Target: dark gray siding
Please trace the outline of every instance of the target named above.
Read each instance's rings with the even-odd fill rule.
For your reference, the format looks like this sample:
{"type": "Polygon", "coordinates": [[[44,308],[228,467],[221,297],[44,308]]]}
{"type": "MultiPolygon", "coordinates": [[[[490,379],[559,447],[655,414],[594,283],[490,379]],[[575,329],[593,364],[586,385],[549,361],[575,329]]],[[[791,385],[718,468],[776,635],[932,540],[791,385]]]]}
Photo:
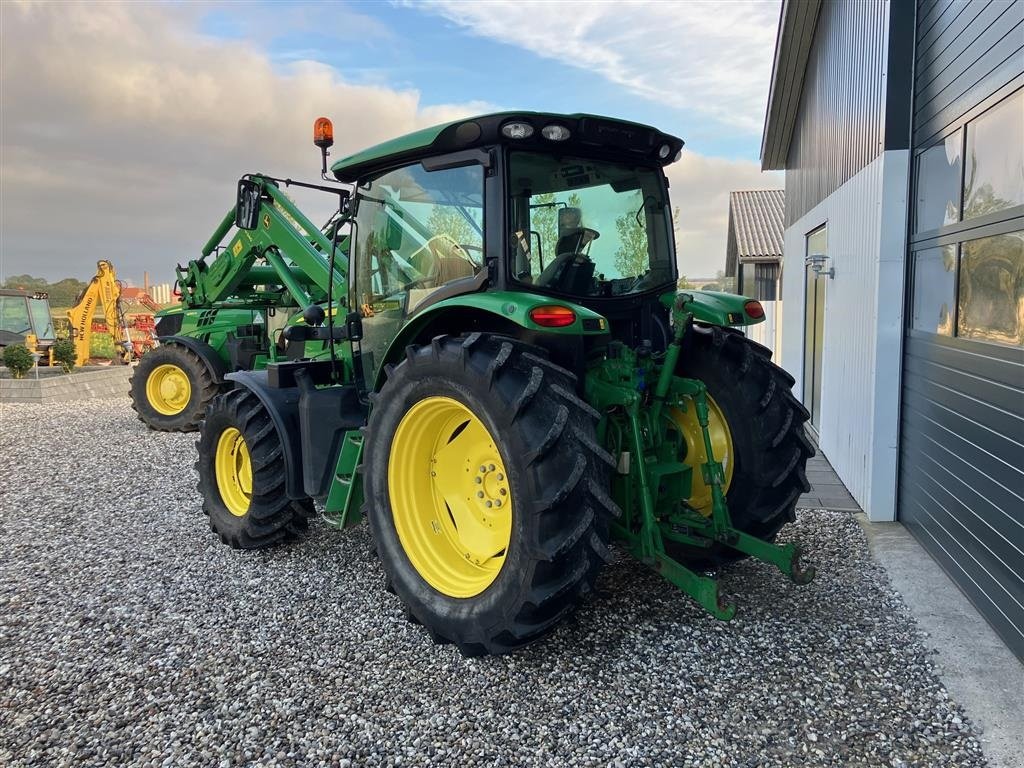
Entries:
{"type": "MultiPolygon", "coordinates": [[[[987,618],[1017,656],[1024,660],[1024,349],[908,330],[905,342],[900,446],[899,517],[987,618]]],[[[949,135],[1024,82],[1024,2],[1003,0],[921,0],[918,9],[913,136],[914,153],[949,135]]],[[[911,253],[935,245],[952,244],[979,237],[1024,230],[1019,208],[911,236],[911,253]]],[[[911,271],[908,307],[913,305],[913,276],[911,271]]]]}
{"type": "Polygon", "coordinates": [[[814,41],[807,66],[800,106],[786,164],[786,227],[793,223],[873,160],[881,152],[884,132],[884,90],[886,6],[882,0],[866,0],[862,2],[840,2],[828,0],[821,5],[814,41]]]}
{"type": "Polygon", "coordinates": [[[899,517],[988,620],[1016,655],[1024,660],[1024,436],[1024,350],[912,332],[906,339],[901,431],[899,517]]]}
{"type": "Polygon", "coordinates": [[[989,97],[996,99],[1024,84],[1021,62],[1024,58],[1024,2],[1011,0],[924,0],[919,7],[917,38],[914,115],[914,144],[923,144],[969,113],[989,97]]]}

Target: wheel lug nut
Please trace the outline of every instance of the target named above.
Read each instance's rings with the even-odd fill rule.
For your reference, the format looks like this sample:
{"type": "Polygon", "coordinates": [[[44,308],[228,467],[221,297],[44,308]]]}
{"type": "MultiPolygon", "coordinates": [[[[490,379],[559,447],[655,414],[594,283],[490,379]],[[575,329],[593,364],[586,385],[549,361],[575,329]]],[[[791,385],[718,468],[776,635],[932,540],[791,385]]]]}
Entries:
{"type": "Polygon", "coordinates": [[[491,501],[487,500],[489,501],[486,501],[485,505],[487,508],[491,508],[493,506],[491,501]]]}
{"type": "Polygon", "coordinates": [[[502,505],[502,501],[499,499],[495,501],[494,504],[497,507],[501,507],[502,505]]]}
{"type": "Polygon", "coordinates": [[[494,464],[490,464],[488,467],[488,471],[493,471],[495,470],[495,466],[494,464]]]}
{"type": "Polygon", "coordinates": [[[477,493],[477,497],[480,498],[484,498],[484,494],[483,491],[478,491],[477,493]]]}
{"type": "Polygon", "coordinates": [[[487,467],[483,465],[481,465],[479,469],[479,470],[482,474],[487,472],[487,467]]]}
{"type": "Polygon", "coordinates": [[[475,478],[475,482],[476,484],[480,484],[482,483],[482,479],[480,476],[476,476],[475,478]]]}
{"type": "Polygon", "coordinates": [[[502,481],[504,480],[504,476],[502,473],[498,473],[500,474],[497,474],[496,478],[498,481],[502,481]]]}
{"type": "Polygon", "coordinates": [[[502,496],[507,495],[507,491],[505,488],[501,488],[499,491],[499,492],[502,496]]]}

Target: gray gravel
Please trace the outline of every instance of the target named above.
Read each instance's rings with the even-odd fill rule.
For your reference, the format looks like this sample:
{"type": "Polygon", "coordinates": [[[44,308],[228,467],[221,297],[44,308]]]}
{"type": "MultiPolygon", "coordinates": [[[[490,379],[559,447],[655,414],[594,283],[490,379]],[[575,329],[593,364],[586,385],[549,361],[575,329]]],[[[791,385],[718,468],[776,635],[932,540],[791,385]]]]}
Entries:
{"type": "Polygon", "coordinates": [[[804,540],[820,575],[810,587],[796,588],[767,566],[743,562],[723,575],[724,588],[738,598],[739,616],[730,624],[718,623],[653,574],[619,555],[600,583],[604,596],[587,605],[548,640],[509,657],[463,660],[451,646],[433,647],[421,628],[405,622],[397,600],[384,592],[365,526],[340,534],[317,522],[306,540],[266,553],[230,552],[208,532],[193,485],[194,436],[154,434],[136,420],[126,398],[62,406],[2,406],[0,598],[0,765],[227,765],[850,766],[984,766],[971,723],[941,685],[906,607],[870,557],[858,523],[844,513],[808,512],[782,534],[804,540]]]}

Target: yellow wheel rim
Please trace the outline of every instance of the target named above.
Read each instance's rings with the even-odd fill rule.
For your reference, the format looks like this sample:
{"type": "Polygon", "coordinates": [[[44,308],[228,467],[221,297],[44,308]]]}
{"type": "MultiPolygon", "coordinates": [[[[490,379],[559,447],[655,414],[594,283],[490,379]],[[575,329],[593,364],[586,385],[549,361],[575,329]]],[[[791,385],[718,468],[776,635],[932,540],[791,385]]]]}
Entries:
{"type": "Polygon", "coordinates": [[[244,438],[237,428],[229,427],[222,432],[218,440],[215,453],[215,474],[220,495],[226,507],[233,515],[241,517],[248,512],[252,494],[253,476],[250,455],[244,438]]]}
{"type": "Polygon", "coordinates": [[[419,401],[404,415],[396,431],[389,456],[388,489],[393,519],[401,546],[415,569],[430,586],[448,597],[467,598],[481,593],[495,580],[504,562],[511,537],[513,508],[512,492],[505,466],[491,434],[477,416],[464,404],[451,398],[436,396],[419,401]]]}
{"type": "MultiPolygon", "coordinates": [[[[686,450],[684,463],[693,468],[692,476],[691,495],[686,502],[706,517],[712,513],[712,497],[711,488],[704,482],[701,466],[707,459],[702,432],[692,403],[688,403],[686,412],[674,408],[669,410],[669,417],[681,433],[686,450]]],[[[723,465],[725,477],[723,491],[728,491],[732,479],[735,462],[734,447],[728,424],[721,410],[712,397],[708,394],[707,399],[709,410],[709,429],[715,459],[723,465]]]]}
{"type": "Polygon", "coordinates": [[[188,404],[191,397],[191,387],[187,374],[178,366],[171,364],[163,364],[156,367],[150,374],[146,382],[146,392],[149,403],[158,413],[168,416],[176,415],[183,411],[188,404]]]}

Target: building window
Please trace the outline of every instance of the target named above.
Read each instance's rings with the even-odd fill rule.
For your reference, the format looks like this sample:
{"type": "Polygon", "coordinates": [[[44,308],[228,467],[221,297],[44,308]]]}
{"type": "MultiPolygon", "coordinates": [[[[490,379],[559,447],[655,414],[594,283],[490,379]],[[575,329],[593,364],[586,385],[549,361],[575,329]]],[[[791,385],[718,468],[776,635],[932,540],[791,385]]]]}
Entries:
{"type": "Polygon", "coordinates": [[[967,124],[966,157],[963,197],[964,203],[963,219],[968,219],[1001,211],[1024,204],[1024,91],[1018,91],[967,124]]]}
{"type": "Polygon", "coordinates": [[[915,232],[927,231],[958,222],[960,209],[961,167],[963,133],[961,129],[945,138],[943,143],[930,147],[917,157],[916,190],[916,213],[915,232]]]}
{"type": "Polygon", "coordinates": [[[777,286],[779,265],[776,263],[754,263],[754,298],[760,301],[775,301],[777,298],[777,286]]]}
{"type": "Polygon", "coordinates": [[[954,317],[956,296],[957,245],[949,245],[921,250],[914,254],[914,296],[912,325],[916,329],[947,336],[953,336],[954,317]]]}
{"type": "Polygon", "coordinates": [[[1024,231],[972,240],[963,243],[959,278],[957,335],[966,338],[1015,345],[1024,345],[1024,231]]]}

